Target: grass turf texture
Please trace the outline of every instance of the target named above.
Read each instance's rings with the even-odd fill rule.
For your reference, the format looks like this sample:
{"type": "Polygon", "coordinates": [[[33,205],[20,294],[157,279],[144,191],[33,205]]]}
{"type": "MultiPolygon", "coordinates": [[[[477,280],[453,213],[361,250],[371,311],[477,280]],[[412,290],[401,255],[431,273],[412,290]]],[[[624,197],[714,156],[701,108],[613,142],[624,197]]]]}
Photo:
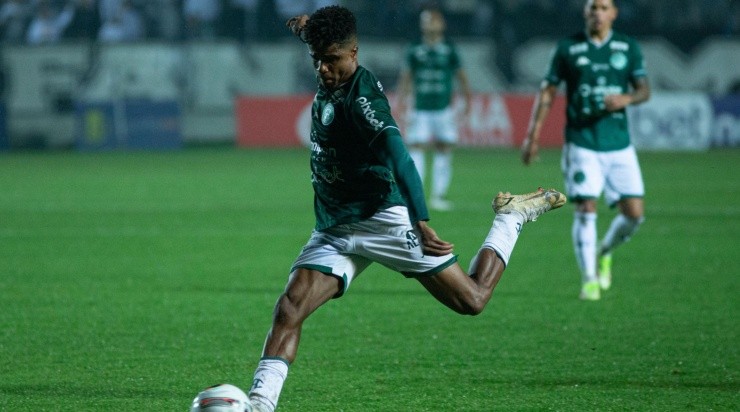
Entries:
{"type": "MultiPolygon", "coordinates": [[[[227,381],[248,390],[276,298],[285,284],[288,267],[308,237],[313,221],[307,151],[190,150],[172,153],[11,153],[0,157],[0,411],[90,410],[184,411],[201,387],[227,381]]],[[[735,151],[703,153],[640,153],[647,188],[646,221],[638,235],[615,253],[614,284],[598,303],[577,300],[580,278],[570,245],[571,205],[526,226],[505,274],[485,312],[477,317],[460,317],[436,302],[416,283],[375,264],[353,284],[346,296],[319,309],[305,324],[299,355],[284,386],[279,411],[317,411],[718,410],[740,410],[738,375],[738,245],[740,241],[740,155],[735,151]]],[[[433,226],[443,238],[454,242],[465,267],[481,243],[493,216],[488,203],[497,190],[531,191],[539,184],[562,188],[557,151],[543,152],[542,162],[525,169],[514,151],[462,151],[457,152],[451,198],[458,208],[452,213],[433,213],[433,226]]],[[[602,234],[614,213],[602,206],[598,224],[602,234]]]]}

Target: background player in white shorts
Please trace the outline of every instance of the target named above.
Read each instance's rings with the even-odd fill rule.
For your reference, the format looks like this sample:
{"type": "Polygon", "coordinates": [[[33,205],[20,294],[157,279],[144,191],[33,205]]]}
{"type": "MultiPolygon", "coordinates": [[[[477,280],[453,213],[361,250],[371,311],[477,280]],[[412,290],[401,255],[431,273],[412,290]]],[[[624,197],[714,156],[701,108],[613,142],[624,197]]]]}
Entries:
{"type": "Polygon", "coordinates": [[[617,16],[617,9],[613,0],[586,0],[584,10],[586,29],[558,42],[534,107],[527,136],[522,147],[522,160],[528,165],[537,155],[539,134],[561,81],[566,82],[567,118],[562,163],[569,198],[576,204],[572,235],[574,248],[582,279],[580,298],[586,300],[599,300],[602,291],[611,287],[611,251],[634,235],[643,220],[643,184],[635,150],[630,142],[625,107],[631,104],[639,104],[649,99],[650,90],[639,45],[633,38],[612,30],[612,25],[617,16]],[[620,213],[615,217],[605,235],[597,247],[597,200],[603,192],[610,206],[618,205],[620,213]]]}
{"type": "Polygon", "coordinates": [[[430,188],[431,195],[429,204],[432,209],[445,211],[452,208],[451,202],[446,199],[452,176],[452,150],[458,141],[458,126],[452,104],[455,78],[465,98],[464,117],[469,114],[471,94],[466,73],[461,66],[460,58],[454,45],[445,38],[446,23],[442,12],[435,8],[426,8],[420,14],[421,41],[410,46],[407,52],[405,63],[401,71],[398,88],[398,112],[404,115],[406,111],[406,101],[413,91],[413,109],[408,116],[406,140],[410,153],[423,182],[426,174],[426,151],[432,149],[434,153],[431,170],[430,188]]]}

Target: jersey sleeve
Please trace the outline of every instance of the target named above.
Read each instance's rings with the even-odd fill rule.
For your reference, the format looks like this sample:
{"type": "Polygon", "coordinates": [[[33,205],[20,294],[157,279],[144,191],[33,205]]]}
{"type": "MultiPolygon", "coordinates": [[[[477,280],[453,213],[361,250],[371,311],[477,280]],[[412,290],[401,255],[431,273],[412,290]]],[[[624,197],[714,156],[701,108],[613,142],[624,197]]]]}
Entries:
{"type": "Polygon", "coordinates": [[[565,76],[566,60],[563,52],[563,48],[559,42],[558,45],[552,50],[549,63],[547,67],[544,79],[549,84],[557,86],[563,81],[565,76]]]}
{"type": "Polygon", "coordinates": [[[383,92],[379,81],[375,80],[375,83],[361,86],[348,104],[352,124],[356,127],[359,134],[369,143],[373,141],[380,133],[389,128],[398,129],[397,124],[391,114],[391,109],[387,98],[383,92]]]}
{"type": "Polygon", "coordinates": [[[410,219],[412,224],[422,220],[430,220],[423,190],[423,184],[414,163],[405,147],[400,132],[396,129],[390,128],[383,131],[371,144],[371,148],[380,161],[393,172],[398,187],[407,205],[410,219]]]}
{"type": "Polygon", "coordinates": [[[647,72],[645,66],[644,58],[639,45],[638,42],[631,38],[630,45],[630,61],[632,66],[630,74],[630,78],[633,80],[643,77],[647,76],[647,72]]]}

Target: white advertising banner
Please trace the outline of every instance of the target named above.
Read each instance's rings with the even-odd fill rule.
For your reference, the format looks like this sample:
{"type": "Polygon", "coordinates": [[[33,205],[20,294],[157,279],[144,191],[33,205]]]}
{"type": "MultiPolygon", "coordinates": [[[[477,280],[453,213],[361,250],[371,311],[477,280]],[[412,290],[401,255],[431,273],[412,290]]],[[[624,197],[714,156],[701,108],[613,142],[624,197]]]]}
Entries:
{"type": "Polygon", "coordinates": [[[643,104],[629,107],[628,111],[630,131],[633,142],[637,149],[652,150],[704,150],[709,148],[711,144],[712,124],[714,117],[714,112],[710,98],[706,94],[689,92],[677,93],[653,93],[649,101],[643,104]]]}

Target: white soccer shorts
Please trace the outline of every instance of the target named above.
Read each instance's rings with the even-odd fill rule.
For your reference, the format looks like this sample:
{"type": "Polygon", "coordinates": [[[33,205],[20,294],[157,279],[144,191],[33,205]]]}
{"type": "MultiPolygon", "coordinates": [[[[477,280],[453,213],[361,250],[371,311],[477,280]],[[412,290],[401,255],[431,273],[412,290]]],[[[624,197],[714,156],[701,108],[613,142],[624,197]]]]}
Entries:
{"type": "Polygon", "coordinates": [[[627,198],[640,198],[644,196],[644,185],[639,164],[634,146],[631,145],[624,149],[604,152],[591,150],[568,143],[563,148],[561,159],[561,168],[564,175],[568,197],[573,200],[582,199],[598,199],[603,192],[606,201],[609,206],[614,206],[619,200],[627,198]]]}
{"type": "Polygon", "coordinates": [[[349,287],[353,280],[373,262],[379,263],[408,277],[433,276],[456,262],[458,258],[452,254],[441,256],[425,256],[421,248],[419,233],[411,226],[408,216],[407,207],[396,206],[378,212],[367,220],[351,224],[340,225],[321,232],[314,231],[292,266],[291,272],[298,268],[305,268],[319,271],[339,278],[343,283],[342,289],[335,297],[343,295],[349,287]]]}
{"type": "Polygon", "coordinates": [[[428,144],[434,142],[440,142],[450,144],[456,144],[458,139],[458,133],[455,118],[455,113],[451,106],[446,109],[435,111],[430,111],[418,110],[411,113],[410,120],[406,136],[406,143],[410,145],[419,145],[428,144]]]}

